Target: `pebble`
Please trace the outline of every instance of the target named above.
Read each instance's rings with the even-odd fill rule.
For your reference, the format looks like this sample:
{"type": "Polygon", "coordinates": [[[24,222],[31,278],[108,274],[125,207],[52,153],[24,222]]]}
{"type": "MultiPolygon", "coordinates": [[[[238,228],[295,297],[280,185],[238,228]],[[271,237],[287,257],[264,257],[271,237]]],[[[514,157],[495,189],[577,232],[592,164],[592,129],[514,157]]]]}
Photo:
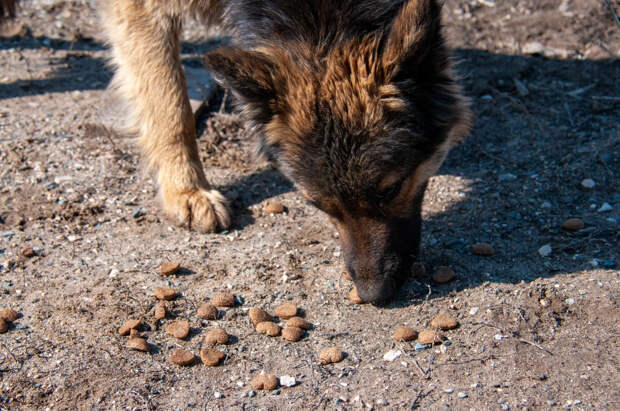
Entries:
{"type": "Polygon", "coordinates": [[[596,211],[600,212],[608,212],[613,210],[613,205],[612,207],[609,203],[605,202],[606,203],[603,203],[601,207],[596,211]]]}
{"type": "Polygon", "coordinates": [[[294,377],[286,375],[282,376],[279,379],[281,385],[287,387],[292,387],[296,385],[297,383],[296,379],[294,377]]]}
{"type": "Polygon", "coordinates": [[[154,310],[154,318],[157,320],[161,320],[165,318],[167,313],[166,307],[164,301],[160,301],[155,305],[154,310]]]}
{"type": "Polygon", "coordinates": [[[585,226],[584,221],[578,218],[570,218],[565,221],[561,226],[562,229],[569,231],[578,231],[584,228],[585,226]]]}
{"type": "Polygon", "coordinates": [[[19,313],[14,310],[10,308],[8,308],[0,311],[0,318],[2,318],[6,320],[6,321],[13,322],[18,319],[19,315],[19,313]]]}
{"type": "Polygon", "coordinates": [[[424,345],[431,344],[436,344],[440,343],[445,339],[442,335],[438,333],[434,330],[424,330],[419,333],[418,338],[418,342],[424,345]]]}
{"type": "Polygon", "coordinates": [[[247,395],[247,396],[251,398],[256,396],[256,391],[252,390],[253,391],[249,391],[247,395]]]}
{"type": "Polygon", "coordinates": [[[142,323],[141,320],[129,320],[119,327],[118,332],[119,334],[124,336],[129,335],[132,329],[136,329],[140,327],[142,323]]]}
{"type": "Polygon", "coordinates": [[[456,276],[455,272],[450,267],[444,266],[439,266],[433,274],[432,277],[433,281],[439,284],[444,284],[454,280],[456,276]]]}
{"type": "Polygon", "coordinates": [[[543,257],[548,257],[552,252],[553,251],[551,245],[547,244],[539,248],[538,253],[543,257]]]}
{"type": "Polygon", "coordinates": [[[217,392],[214,392],[214,398],[216,399],[220,399],[224,397],[224,395],[219,392],[215,391],[217,392]]]}
{"type": "Polygon", "coordinates": [[[300,328],[306,330],[310,330],[312,326],[309,322],[304,319],[300,317],[292,317],[286,322],[287,327],[295,327],[300,328]]]}
{"type": "Polygon", "coordinates": [[[494,255],[494,250],[493,246],[487,243],[477,243],[472,246],[472,250],[473,254],[480,256],[490,256],[494,255]]]}
{"type": "Polygon", "coordinates": [[[183,366],[188,366],[193,364],[195,360],[194,354],[186,350],[180,349],[176,349],[172,351],[170,356],[170,360],[173,364],[183,366]]]}
{"type": "Polygon", "coordinates": [[[256,307],[252,307],[249,311],[249,315],[250,319],[254,325],[255,326],[262,322],[269,322],[273,321],[273,318],[267,312],[260,308],[256,307]]]}
{"type": "Polygon", "coordinates": [[[325,365],[333,363],[338,363],[344,359],[344,354],[340,348],[336,347],[328,347],[320,351],[318,359],[320,364],[325,365]]]}
{"type": "Polygon", "coordinates": [[[402,351],[398,350],[390,350],[383,356],[383,360],[391,362],[393,361],[402,355],[402,351]]]}
{"type": "Polygon", "coordinates": [[[418,334],[416,331],[409,327],[405,326],[400,326],[396,331],[393,336],[394,340],[399,342],[410,341],[414,340],[417,338],[418,334]]]}
{"type": "Polygon", "coordinates": [[[342,272],[342,276],[347,280],[352,281],[352,278],[350,274],[349,274],[347,270],[343,269],[342,272]]]}
{"type": "Polygon", "coordinates": [[[225,354],[218,350],[212,349],[207,349],[203,348],[200,352],[200,357],[203,364],[209,366],[218,366],[225,357],[225,354]]]}
{"type": "Polygon", "coordinates": [[[213,304],[217,307],[234,307],[235,305],[235,299],[234,295],[230,294],[220,294],[213,298],[213,304]]]}
{"type": "Polygon", "coordinates": [[[268,335],[274,337],[280,335],[281,332],[281,328],[276,324],[270,321],[266,321],[258,324],[257,323],[256,330],[257,332],[268,335]]]}
{"type": "Polygon", "coordinates": [[[595,181],[589,178],[588,178],[581,181],[581,186],[584,188],[589,189],[593,189],[596,185],[595,181]]]}
{"type": "Polygon", "coordinates": [[[479,310],[479,307],[472,307],[469,312],[469,315],[473,316],[477,314],[479,310]]]}
{"type": "Polygon", "coordinates": [[[454,390],[453,388],[448,388],[443,390],[445,391],[443,392],[450,394],[451,394],[455,391],[454,390]]]}
{"type": "Polygon", "coordinates": [[[286,326],[281,332],[283,338],[288,341],[295,342],[299,341],[303,336],[304,334],[304,330],[300,328],[296,327],[286,326]]]}
{"type": "Polygon", "coordinates": [[[574,305],[575,303],[575,299],[573,298],[567,298],[565,301],[566,304],[570,306],[574,305]]]}
{"type": "Polygon", "coordinates": [[[501,174],[499,177],[499,181],[502,182],[506,182],[513,181],[517,180],[517,176],[511,173],[504,173],[506,174],[501,174]]]}
{"type": "Polygon", "coordinates": [[[288,319],[296,316],[298,311],[297,307],[294,304],[288,303],[276,307],[274,311],[276,315],[277,316],[284,319],[288,319]]]}
{"type": "Polygon", "coordinates": [[[4,318],[0,318],[0,333],[5,333],[7,332],[9,327],[7,322],[4,318]]]}
{"type": "Polygon", "coordinates": [[[434,318],[431,322],[431,327],[438,328],[442,330],[452,330],[458,326],[457,320],[449,316],[444,314],[440,314],[434,318]]]}
{"type": "Polygon", "coordinates": [[[256,377],[251,380],[251,385],[254,390],[275,390],[279,385],[278,379],[275,375],[269,374],[264,374],[256,377]]]}
{"type": "Polygon", "coordinates": [[[463,399],[468,397],[468,395],[467,394],[463,392],[459,392],[458,395],[459,398],[463,399]]]}
{"type": "Polygon", "coordinates": [[[162,300],[171,300],[175,298],[177,294],[175,290],[171,288],[163,287],[156,287],[154,290],[154,294],[157,299],[162,300]]]}
{"type": "Polygon", "coordinates": [[[264,209],[265,213],[270,214],[280,214],[284,212],[284,207],[281,202],[276,201],[272,201],[265,204],[264,209]]]}
{"type": "Polygon", "coordinates": [[[177,320],[167,325],[166,330],[167,333],[172,336],[179,339],[185,339],[189,334],[190,330],[190,326],[188,321],[182,320],[177,320]]]}
{"type": "Polygon", "coordinates": [[[424,344],[416,343],[415,348],[416,351],[419,351],[428,349],[432,347],[432,344],[424,344]]]}
{"type": "Polygon", "coordinates": [[[150,350],[149,344],[148,344],[144,338],[139,337],[135,337],[129,339],[126,345],[127,348],[144,352],[149,352],[150,350]]]}
{"type": "Polygon", "coordinates": [[[205,337],[205,343],[209,345],[223,344],[227,344],[229,341],[229,336],[224,329],[213,329],[209,330],[205,337]]]}
{"type": "Polygon", "coordinates": [[[33,248],[31,247],[26,247],[22,249],[20,253],[22,257],[26,258],[30,258],[36,255],[33,248]]]}
{"type": "Polygon", "coordinates": [[[218,318],[218,314],[219,314],[217,309],[214,305],[206,303],[205,303],[198,308],[197,312],[197,316],[200,318],[210,320],[215,320],[218,318]]]}
{"type": "Polygon", "coordinates": [[[356,304],[362,304],[365,302],[364,301],[359,295],[356,287],[355,287],[349,291],[349,300],[356,304]]]}
{"type": "Polygon", "coordinates": [[[180,264],[175,262],[168,261],[163,263],[162,264],[160,268],[160,273],[165,276],[171,275],[176,273],[180,268],[180,264]]]}

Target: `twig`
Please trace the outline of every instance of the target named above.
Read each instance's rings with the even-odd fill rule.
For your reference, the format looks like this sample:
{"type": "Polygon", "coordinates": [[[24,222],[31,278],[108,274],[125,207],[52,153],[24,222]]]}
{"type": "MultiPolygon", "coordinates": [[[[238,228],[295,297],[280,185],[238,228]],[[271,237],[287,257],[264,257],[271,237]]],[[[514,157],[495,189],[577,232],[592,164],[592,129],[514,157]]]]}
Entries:
{"type": "Polygon", "coordinates": [[[416,409],[420,406],[417,403],[420,399],[425,397],[429,395],[434,389],[434,388],[429,389],[426,393],[422,394],[423,390],[420,390],[415,397],[410,409],[416,409]]]}
{"type": "Polygon", "coordinates": [[[552,356],[553,356],[553,353],[549,350],[537,344],[524,339],[518,338],[519,341],[523,343],[531,345],[547,353],[552,356]]]}
{"type": "Polygon", "coordinates": [[[423,370],[417,361],[417,360],[413,359],[415,360],[413,361],[419,371],[425,379],[429,379],[430,378],[427,373],[423,370]]]}
{"type": "Polygon", "coordinates": [[[476,322],[472,325],[482,325],[476,329],[472,333],[477,331],[485,326],[489,327],[494,328],[511,337],[514,338],[520,342],[531,345],[547,353],[553,357],[553,353],[549,350],[537,344],[527,340],[521,338],[517,336],[514,332],[508,331],[498,326],[489,323],[483,322],[476,322]]]}
{"type": "Polygon", "coordinates": [[[615,8],[613,7],[609,1],[610,0],[605,0],[606,3],[609,8],[614,16],[619,28],[620,28],[620,18],[616,12],[615,8]]]}

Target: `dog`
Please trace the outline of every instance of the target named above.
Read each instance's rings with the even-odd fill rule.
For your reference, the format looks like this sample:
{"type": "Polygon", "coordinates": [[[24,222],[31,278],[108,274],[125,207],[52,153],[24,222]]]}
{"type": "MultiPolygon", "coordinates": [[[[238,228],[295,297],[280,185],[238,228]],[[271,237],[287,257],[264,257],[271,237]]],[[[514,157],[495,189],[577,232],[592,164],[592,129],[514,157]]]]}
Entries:
{"type": "Polygon", "coordinates": [[[15,17],[16,9],[18,1],[16,0],[0,0],[0,24],[4,23],[7,20],[15,17]]]}
{"type": "Polygon", "coordinates": [[[231,220],[228,202],[207,181],[199,158],[194,121],[180,58],[180,35],[184,17],[193,16],[208,26],[218,25],[233,38],[230,44],[208,52],[204,58],[205,66],[222,85],[233,92],[247,121],[259,136],[262,152],[291,180],[310,203],[326,213],[339,231],[346,267],[363,301],[379,302],[391,299],[418,257],[421,235],[421,206],[428,179],[436,172],[451,149],[468,134],[473,117],[453,73],[450,56],[442,35],[439,0],[101,0],[99,4],[101,20],[110,44],[116,73],[112,84],[129,103],[131,119],[139,134],[139,142],[149,166],[155,169],[165,212],[173,218],[208,233],[229,227],[231,220]]]}

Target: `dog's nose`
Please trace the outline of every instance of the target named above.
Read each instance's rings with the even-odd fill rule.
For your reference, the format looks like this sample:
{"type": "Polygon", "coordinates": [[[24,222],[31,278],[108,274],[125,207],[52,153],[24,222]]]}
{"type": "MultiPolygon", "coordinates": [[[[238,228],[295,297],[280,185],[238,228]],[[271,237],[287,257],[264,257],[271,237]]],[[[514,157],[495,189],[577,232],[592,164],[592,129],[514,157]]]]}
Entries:
{"type": "Polygon", "coordinates": [[[364,301],[375,304],[380,304],[387,301],[392,298],[396,290],[394,280],[388,279],[387,280],[373,281],[355,281],[359,297],[364,301]]]}

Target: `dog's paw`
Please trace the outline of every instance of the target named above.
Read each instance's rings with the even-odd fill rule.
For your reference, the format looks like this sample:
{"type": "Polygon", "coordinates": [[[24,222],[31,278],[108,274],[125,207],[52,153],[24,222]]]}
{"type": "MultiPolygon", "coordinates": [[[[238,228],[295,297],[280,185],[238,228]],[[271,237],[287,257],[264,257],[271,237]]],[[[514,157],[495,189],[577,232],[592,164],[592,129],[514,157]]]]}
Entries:
{"type": "Polygon", "coordinates": [[[163,205],[166,213],[180,224],[186,226],[191,229],[196,229],[202,232],[214,232],[228,228],[231,220],[228,202],[224,196],[216,190],[198,189],[180,191],[173,189],[162,188],[163,205]]]}

